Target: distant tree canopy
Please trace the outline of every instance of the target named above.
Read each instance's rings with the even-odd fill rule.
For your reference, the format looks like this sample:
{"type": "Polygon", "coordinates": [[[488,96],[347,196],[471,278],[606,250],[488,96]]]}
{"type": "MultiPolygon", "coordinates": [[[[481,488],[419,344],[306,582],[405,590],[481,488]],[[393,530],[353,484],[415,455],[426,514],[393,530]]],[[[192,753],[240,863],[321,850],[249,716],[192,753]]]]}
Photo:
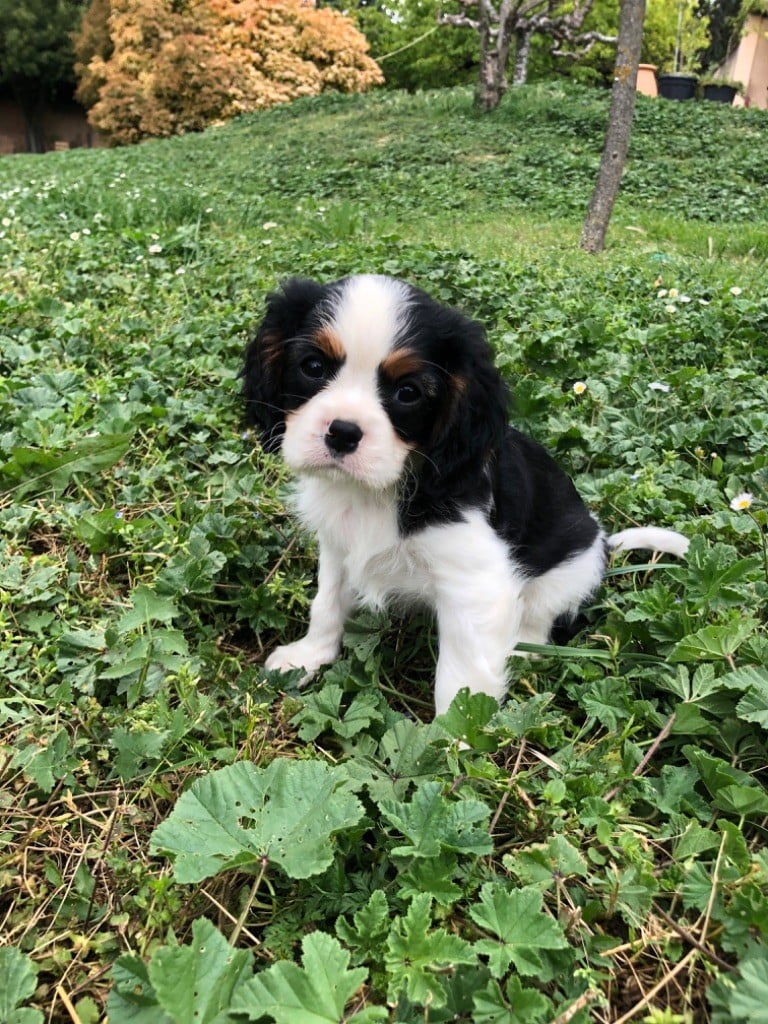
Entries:
{"type": "Polygon", "coordinates": [[[89,108],[89,121],[116,143],[131,143],[150,136],[163,136],[200,129],[217,120],[331,89],[347,92],[361,91],[384,81],[380,69],[368,54],[368,42],[350,19],[333,9],[315,7],[299,0],[93,0],[75,42],[79,82],[78,95],[89,108]]]}
{"type": "Polygon", "coordinates": [[[43,150],[39,121],[44,103],[53,98],[59,89],[74,85],[73,61],[74,57],[70,38],[81,17],[83,5],[81,0],[0,0],[0,83],[9,87],[24,116],[28,149],[34,153],[43,150]]]}

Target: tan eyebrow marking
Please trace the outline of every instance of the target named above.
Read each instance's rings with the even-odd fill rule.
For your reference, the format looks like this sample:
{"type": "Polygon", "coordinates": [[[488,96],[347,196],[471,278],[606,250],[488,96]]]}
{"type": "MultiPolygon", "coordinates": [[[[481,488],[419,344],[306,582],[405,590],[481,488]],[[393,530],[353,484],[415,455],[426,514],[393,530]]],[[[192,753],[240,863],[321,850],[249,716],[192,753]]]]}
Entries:
{"type": "Polygon", "coordinates": [[[329,326],[325,326],[316,331],[313,336],[313,340],[317,346],[329,359],[340,362],[344,360],[346,356],[346,352],[339,336],[329,326]]]}
{"type": "Polygon", "coordinates": [[[424,362],[414,350],[405,347],[396,349],[385,356],[380,365],[381,372],[391,380],[394,381],[410,374],[414,374],[424,369],[424,362]]]}

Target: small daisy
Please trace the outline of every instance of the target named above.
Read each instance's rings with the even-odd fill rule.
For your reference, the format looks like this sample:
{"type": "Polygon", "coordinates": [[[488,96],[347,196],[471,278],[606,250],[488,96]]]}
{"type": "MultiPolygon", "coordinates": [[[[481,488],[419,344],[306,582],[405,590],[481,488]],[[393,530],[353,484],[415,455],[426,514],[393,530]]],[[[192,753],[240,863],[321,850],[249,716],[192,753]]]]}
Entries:
{"type": "Polygon", "coordinates": [[[729,290],[732,295],[737,297],[742,294],[742,289],[737,286],[732,286],[729,290]]]}
{"type": "Polygon", "coordinates": [[[587,389],[587,384],[583,381],[578,380],[573,385],[573,392],[578,396],[582,395],[587,389]]]}
{"type": "Polygon", "coordinates": [[[148,252],[153,255],[161,253],[163,251],[163,247],[156,243],[152,243],[148,248],[148,252]]]}
{"type": "Polygon", "coordinates": [[[730,508],[735,511],[743,511],[748,509],[751,507],[753,500],[753,495],[749,492],[743,492],[733,497],[730,502],[730,508]]]}
{"type": "Polygon", "coordinates": [[[665,312],[672,314],[676,313],[677,309],[676,305],[670,304],[669,304],[665,306],[665,312]]]}
{"type": "Polygon", "coordinates": [[[678,302],[683,304],[687,304],[691,302],[691,298],[684,294],[678,296],[678,302]]]}
{"type": "Polygon", "coordinates": [[[657,381],[653,381],[648,384],[648,389],[655,391],[659,391],[667,394],[670,390],[670,385],[662,382],[657,381]]]}
{"type": "Polygon", "coordinates": [[[706,454],[704,449],[700,446],[697,446],[694,450],[694,455],[698,458],[703,458],[706,454]]]}
{"type": "Polygon", "coordinates": [[[668,292],[669,299],[674,299],[678,298],[679,294],[678,289],[674,288],[670,288],[668,292]]]}
{"type": "Polygon", "coordinates": [[[666,298],[669,294],[667,289],[660,289],[657,294],[657,298],[662,299],[666,298]]]}
{"type": "Polygon", "coordinates": [[[69,236],[70,240],[76,241],[80,239],[80,232],[78,231],[72,231],[69,236]]]}
{"type": "Polygon", "coordinates": [[[180,267],[175,270],[175,275],[177,276],[181,276],[185,274],[185,269],[184,267],[180,267]]]}
{"type": "Polygon", "coordinates": [[[272,230],[278,227],[277,223],[273,221],[268,221],[262,224],[262,229],[266,231],[272,230]]]}

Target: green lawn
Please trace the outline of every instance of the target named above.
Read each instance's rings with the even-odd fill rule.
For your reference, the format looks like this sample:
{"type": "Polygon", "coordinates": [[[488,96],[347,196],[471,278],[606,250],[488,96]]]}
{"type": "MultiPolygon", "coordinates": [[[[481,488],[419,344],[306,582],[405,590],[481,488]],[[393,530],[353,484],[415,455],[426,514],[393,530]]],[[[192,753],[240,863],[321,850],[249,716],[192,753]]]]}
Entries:
{"type": "Polygon", "coordinates": [[[0,979],[1,1021],[157,1024],[225,1021],[534,1024],[608,1022],[759,1024],[768,994],[768,743],[766,484],[768,480],[768,174],[765,112],[640,99],[628,168],[604,255],[588,258],[576,245],[600,155],[608,96],[551,84],[517,89],[486,119],[473,113],[470,91],[322,98],[255,115],[201,134],[114,151],[82,151],[0,160],[0,751],[0,979]],[[550,448],[610,530],[641,522],[677,527],[693,539],[685,563],[616,562],[577,642],[532,661],[515,658],[507,706],[464,696],[440,722],[430,722],[435,639],[427,620],[361,616],[350,624],[344,656],[304,691],[259,667],[270,647],[301,632],[313,590],[314,553],[285,510],[289,482],[279,460],[262,455],[241,426],[236,376],[243,345],[259,320],[265,293],[289,273],[330,279],[359,270],[401,275],[483,321],[515,397],[514,421],[550,448]]]}

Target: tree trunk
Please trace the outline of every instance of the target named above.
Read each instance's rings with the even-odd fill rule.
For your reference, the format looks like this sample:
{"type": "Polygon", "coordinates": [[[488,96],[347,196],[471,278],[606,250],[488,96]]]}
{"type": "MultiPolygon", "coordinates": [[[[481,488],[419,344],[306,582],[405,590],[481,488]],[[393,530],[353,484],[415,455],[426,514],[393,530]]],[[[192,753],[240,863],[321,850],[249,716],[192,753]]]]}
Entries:
{"type": "Polygon", "coordinates": [[[621,0],[621,4],[615,68],[607,130],[597,180],[582,229],[580,245],[586,252],[595,253],[602,251],[605,243],[605,237],[620,184],[629,144],[636,97],[637,72],[641,49],[645,8],[645,0],[621,0]]]}
{"type": "Polygon", "coordinates": [[[529,30],[521,29],[515,30],[515,54],[513,78],[513,86],[526,84],[527,79],[527,72],[530,50],[532,34],[529,30]]]}
{"type": "Polygon", "coordinates": [[[499,76],[498,47],[498,32],[494,24],[494,11],[489,0],[479,0],[478,5],[479,31],[479,74],[475,99],[475,105],[481,112],[487,112],[497,107],[506,88],[503,74],[499,76]]]}
{"type": "Polygon", "coordinates": [[[23,79],[17,79],[11,81],[11,91],[22,112],[25,130],[25,140],[27,152],[38,154],[44,152],[44,140],[42,127],[43,95],[38,83],[23,79]]]}

